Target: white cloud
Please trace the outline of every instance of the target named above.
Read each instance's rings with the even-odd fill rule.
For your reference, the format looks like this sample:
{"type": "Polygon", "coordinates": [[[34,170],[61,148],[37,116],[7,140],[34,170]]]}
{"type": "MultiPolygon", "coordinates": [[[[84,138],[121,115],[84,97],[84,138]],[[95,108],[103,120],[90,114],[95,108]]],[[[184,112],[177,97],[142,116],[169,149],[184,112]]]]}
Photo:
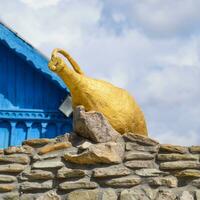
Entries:
{"type": "Polygon", "coordinates": [[[143,109],[147,119],[150,136],[158,139],[164,143],[172,143],[189,145],[200,143],[200,138],[199,134],[200,128],[200,60],[199,56],[200,44],[200,36],[196,23],[200,21],[200,16],[197,10],[199,2],[194,0],[188,1],[171,1],[149,0],[145,1],[141,0],[108,1],[104,2],[96,0],[52,1],[38,3],[37,7],[34,7],[34,0],[27,1],[25,5],[19,0],[11,4],[9,0],[4,6],[0,5],[0,16],[5,22],[11,26],[26,39],[49,56],[53,48],[58,47],[64,48],[69,51],[72,55],[80,64],[83,69],[88,75],[98,78],[106,79],[119,86],[127,89],[134,95],[143,109]]]}
{"type": "Polygon", "coordinates": [[[21,2],[34,9],[37,9],[45,7],[52,6],[56,5],[60,0],[20,0],[21,2]]]}

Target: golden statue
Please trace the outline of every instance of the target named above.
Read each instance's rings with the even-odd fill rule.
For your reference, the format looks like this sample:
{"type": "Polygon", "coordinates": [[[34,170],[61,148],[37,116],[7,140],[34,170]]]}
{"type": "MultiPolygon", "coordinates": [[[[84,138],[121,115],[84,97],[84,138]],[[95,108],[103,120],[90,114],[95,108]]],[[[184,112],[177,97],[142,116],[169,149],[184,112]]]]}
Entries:
{"type": "Polygon", "coordinates": [[[83,105],[86,111],[90,111],[94,110],[103,113],[110,123],[119,133],[123,134],[127,132],[130,132],[134,134],[138,134],[142,135],[147,136],[147,129],[144,116],[140,108],[134,99],[127,91],[120,88],[114,86],[106,81],[93,79],[86,76],[80,68],[79,66],[67,52],[61,49],[53,49],[52,56],[48,66],[54,72],[60,76],[70,90],[72,98],[72,104],[73,108],[79,105],[83,105]],[[58,53],[62,54],[63,56],[67,58],[73,69],[69,68],[64,62],[62,58],[58,56],[58,53]]]}

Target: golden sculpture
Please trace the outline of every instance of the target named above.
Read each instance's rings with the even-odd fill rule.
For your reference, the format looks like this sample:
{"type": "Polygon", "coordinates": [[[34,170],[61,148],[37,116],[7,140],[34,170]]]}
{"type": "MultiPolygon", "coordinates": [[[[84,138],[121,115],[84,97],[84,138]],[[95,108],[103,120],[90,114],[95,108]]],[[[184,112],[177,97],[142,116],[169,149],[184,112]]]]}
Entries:
{"type": "Polygon", "coordinates": [[[79,66],[67,52],[61,49],[53,49],[52,56],[48,66],[54,72],[60,76],[70,90],[72,98],[72,104],[73,108],[79,105],[83,105],[86,111],[90,111],[94,110],[103,113],[110,123],[119,133],[123,134],[127,132],[130,132],[134,134],[138,134],[147,136],[147,129],[144,116],[140,108],[137,104],[133,97],[126,91],[120,88],[114,86],[106,81],[93,79],[86,76],[80,68],[79,66]],[[74,70],[73,70],[66,65],[61,57],[58,56],[58,52],[59,53],[66,57],[72,66],[74,70]]]}

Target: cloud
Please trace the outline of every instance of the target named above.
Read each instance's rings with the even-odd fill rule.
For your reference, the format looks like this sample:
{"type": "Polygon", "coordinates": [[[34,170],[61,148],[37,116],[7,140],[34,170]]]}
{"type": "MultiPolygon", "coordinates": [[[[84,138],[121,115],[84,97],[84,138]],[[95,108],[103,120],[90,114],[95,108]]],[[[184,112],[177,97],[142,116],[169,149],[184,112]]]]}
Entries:
{"type": "Polygon", "coordinates": [[[47,0],[49,1],[45,0],[20,0],[21,2],[34,9],[37,9],[50,6],[55,5],[61,0],[47,0]]]}
{"type": "Polygon", "coordinates": [[[200,21],[200,15],[197,9],[200,2],[194,0],[188,1],[184,0],[182,1],[138,0],[134,1],[128,0],[121,1],[117,0],[100,1],[96,0],[85,0],[84,2],[80,0],[46,1],[39,3],[33,0],[27,1],[18,0],[11,4],[8,0],[4,6],[0,5],[0,18],[48,56],[49,56],[53,48],[58,47],[64,48],[70,52],[73,57],[77,60],[83,70],[90,76],[107,80],[130,91],[136,98],[138,102],[142,107],[146,117],[151,138],[156,138],[163,143],[173,143],[185,145],[200,144],[200,138],[199,133],[200,129],[200,60],[199,56],[200,44],[200,36],[199,29],[196,24],[200,21]]]}

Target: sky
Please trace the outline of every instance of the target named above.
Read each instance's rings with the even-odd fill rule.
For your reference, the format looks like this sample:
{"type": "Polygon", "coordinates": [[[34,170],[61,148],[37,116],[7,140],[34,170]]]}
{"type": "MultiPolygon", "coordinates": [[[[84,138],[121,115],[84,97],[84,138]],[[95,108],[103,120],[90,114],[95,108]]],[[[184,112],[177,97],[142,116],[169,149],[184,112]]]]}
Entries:
{"type": "Polygon", "coordinates": [[[109,81],[119,87],[127,89],[135,98],[145,114],[150,137],[156,139],[161,143],[167,143],[187,146],[200,144],[200,11],[200,0],[126,0],[26,0],[0,0],[0,19],[21,35],[26,40],[42,52],[49,58],[53,49],[58,47],[66,49],[79,64],[83,70],[88,76],[109,81]]]}

